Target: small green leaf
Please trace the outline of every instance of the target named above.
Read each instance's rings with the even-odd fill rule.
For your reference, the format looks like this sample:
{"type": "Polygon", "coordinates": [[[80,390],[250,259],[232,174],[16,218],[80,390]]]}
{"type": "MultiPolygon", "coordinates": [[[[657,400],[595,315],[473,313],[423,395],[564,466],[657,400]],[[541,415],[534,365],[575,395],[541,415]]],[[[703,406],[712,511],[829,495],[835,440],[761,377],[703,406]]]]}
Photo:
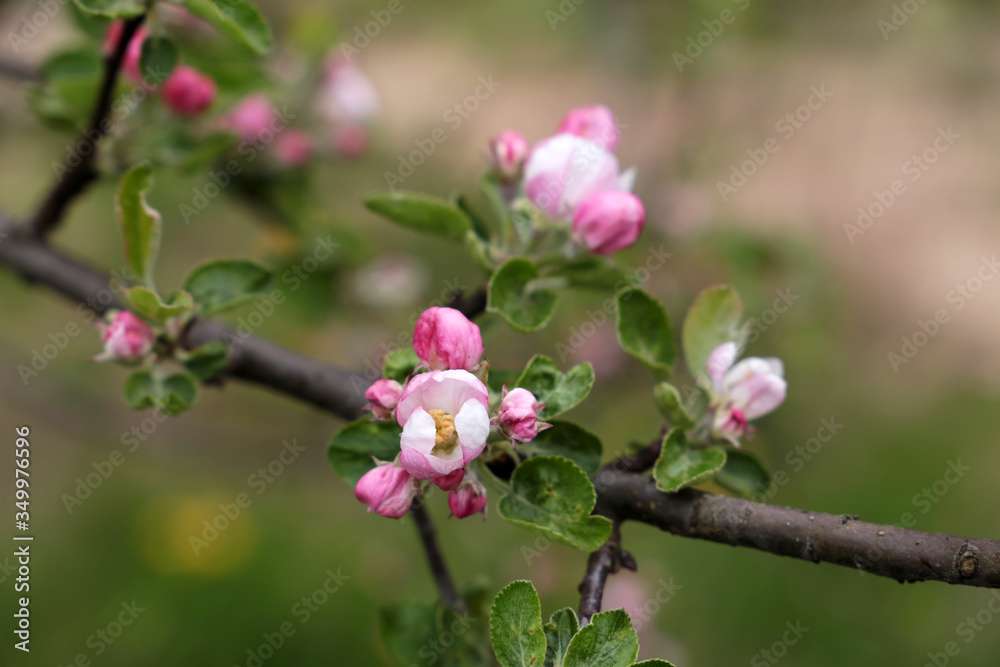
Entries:
{"type": "Polygon", "coordinates": [[[490,611],[490,636],[493,650],[502,667],[541,667],[546,651],[546,636],[542,627],[541,604],[536,591],[531,582],[521,580],[510,583],[497,594],[490,611]]]}
{"type": "Polygon", "coordinates": [[[384,461],[392,461],[399,454],[401,429],[395,421],[372,421],[369,415],[345,426],[331,438],[328,449],[328,459],[336,472],[349,483],[353,485],[369,470],[375,466],[372,456],[384,461]]]}
{"type": "Polygon", "coordinates": [[[413,373],[416,367],[420,362],[412,347],[404,347],[392,351],[386,354],[383,364],[382,371],[383,378],[392,379],[402,383],[413,373]]]}
{"type": "Polygon", "coordinates": [[[579,426],[573,423],[562,421],[553,421],[550,428],[540,431],[537,437],[532,441],[521,446],[538,451],[542,454],[563,456],[573,461],[578,465],[590,476],[596,475],[602,460],[603,446],[598,437],[579,426]]]}
{"type": "Polygon", "coordinates": [[[149,77],[152,82],[158,84],[166,80],[179,62],[180,56],[177,46],[170,38],[163,36],[150,36],[143,41],[139,65],[141,74],[149,77]]]}
{"type": "Polygon", "coordinates": [[[548,276],[565,278],[572,287],[589,289],[610,290],[618,291],[628,286],[625,273],[606,258],[589,255],[566,262],[549,271],[548,276]]]}
{"type": "Polygon", "coordinates": [[[185,290],[190,293],[200,312],[204,315],[210,315],[230,309],[255,298],[266,296],[271,286],[271,272],[252,262],[244,260],[211,260],[197,267],[185,278],[183,285],[185,290]]]}
{"type": "Polygon", "coordinates": [[[639,288],[629,288],[619,293],[616,298],[617,306],[617,328],[618,338],[623,349],[650,369],[657,378],[666,379],[671,373],[676,357],[673,329],[668,313],[661,303],[639,288]]]}
{"type": "Polygon", "coordinates": [[[771,476],[764,464],[752,454],[738,450],[728,450],[726,464],[716,473],[715,482],[724,488],[735,494],[745,498],[750,498],[767,490],[771,483],[771,476]]]}
{"type": "Polygon", "coordinates": [[[660,454],[654,466],[653,475],[658,489],[664,492],[674,492],[686,487],[701,483],[711,478],[726,463],[726,451],[720,447],[712,447],[705,449],[690,449],[682,429],[674,428],[665,437],[660,454]]]}
{"type": "Polygon", "coordinates": [[[685,407],[679,392],[675,386],[666,382],[654,386],[654,400],[661,414],[669,421],[671,425],[683,429],[688,429],[694,426],[694,420],[690,415],[685,407]]]}
{"type": "Polygon", "coordinates": [[[639,648],[637,633],[632,627],[628,614],[622,608],[597,613],[591,618],[591,623],[581,629],[571,640],[563,663],[565,667],[629,667],[637,657],[639,648]]]}
{"type": "Polygon", "coordinates": [[[245,0],[184,0],[184,6],[190,13],[214,26],[220,33],[260,54],[266,53],[273,47],[273,40],[270,28],[256,7],[245,0]]]}
{"type": "Polygon", "coordinates": [[[137,410],[155,406],[159,407],[167,414],[173,416],[189,408],[195,403],[198,392],[197,385],[193,377],[183,372],[176,373],[164,378],[158,378],[148,371],[143,370],[132,373],[126,381],[123,388],[123,396],[129,406],[137,410]]]}
{"type": "Polygon", "coordinates": [[[179,291],[172,295],[168,302],[164,302],[154,290],[141,285],[129,288],[126,292],[126,298],[133,309],[148,319],[158,323],[163,323],[168,319],[189,312],[193,312],[195,307],[190,294],[185,291],[179,291]]]}
{"type": "Polygon", "coordinates": [[[651,659],[640,662],[634,663],[631,667],[675,667],[673,663],[660,659],[651,659]]]}
{"type": "Polygon", "coordinates": [[[706,364],[710,353],[721,344],[731,341],[741,342],[740,323],[743,312],[743,306],[737,293],[730,286],[720,285],[708,288],[700,293],[690,308],[685,319],[682,332],[682,341],[686,362],[691,375],[708,382],[706,364]]]}
{"type": "Polygon", "coordinates": [[[125,401],[131,408],[139,410],[151,407],[155,404],[154,397],[156,390],[155,382],[150,372],[146,371],[135,371],[126,380],[123,386],[123,396],[125,401]]]}
{"type": "Polygon", "coordinates": [[[501,316],[510,326],[519,331],[526,332],[535,331],[545,326],[553,315],[558,298],[558,294],[552,290],[535,287],[532,283],[539,278],[539,271],[533,262],[524,258],[515,258],[508,261],[495,271],[489,282],[487,310],[501,316]]]}
{"type": "MultiPolygon", "coordinates": [[[[92,48],[78,48],[55,53],[43,62],[40,68],[40,83],[28,89],[27,101],[32,111],[46,124],[61,129],[81,129],[88,120],[93,98],[98,89],[102,73],[101,57],[92,48]]],[[[63,176],[61,171],[56,175],[63,176]]]]}
{"type": "Polygon", "coordinates": [[[499,500],[499,513],[509,521],[536,531],[551,539],[583,551],[594,551],[609,538],[612,523],[604,517],[590,515],[596,501],[596,492],[586,473],[577,465],[568,459],[557,456],[538,456],[517,466],[510,480],[511,493],[499,500]]]}
{"type": "Polygon", "coordinates": [[[573,608],[564,608],[554,613],[544,627],[547,645],[544,662],[544,667],[563,667],[565,655],[570,642],[579,629],[579,623],[573,608]]]}
{"type": "Polygon", "coordinates": [[[514,386],[528,389],[535,397],[540,404],[546,404],[538,416],[540,420],[545,421],[561,415],[579,404],[587,397],[594,383],[594,373],[592,365],[588,362],[573,367],[565,374],[560,372],[551,358],[538,354],[531,359],[517,380],[514,386]]]}
{"type": "Polygon", "coordinates": [[[467,231],[472,230],[472,223],[466,214],[457,207],[446,200],[417,193],[384,191],[370,195],[363,201],[370,210],[406,227],[422,232],[445,235],[457,239],[462,239],[467,231]]]}
{"type": "Polygon", "coordinates": [[[131,267],[147,286],[153,286],[153,272],[159,250],[162,231],[161,214],[147,204],[146,196],[153,183],[152,166],[147,162],[143,162],[130,169],[121,179],[117,194],[117,215],[125,246],[125,256],[131,267]]]}
{"type": "Polygon", "coordinates": [[[144,3],[139,0],[74,0],[75,4],[86,14],[110,18],[132,18],[140,15],[147,10],[144,3]]]}
{"type": "Polygon", "coordinates": [[[460,614],[440,604],[428,603],[403,603],[379,610],[378,628],[381,641],[392,660],[401,667],[411,667],[418,664],[428,664],[428,655],[433,655],[433,667],[486,667],[495,665],[489,651],[484,624],[476,623],[481,616],[478,610],[473,616],[473,607],[470,603],[470,611],[460,614]]]}
{"type": "Polygon", "coordinates": [[[210,341],[190,351],[182,362],[185,368],[189,371],[199,380],[204,381],[212,379],[224,370],[229,360],[229,354],[227,346],[217,341],[210,341]]]}

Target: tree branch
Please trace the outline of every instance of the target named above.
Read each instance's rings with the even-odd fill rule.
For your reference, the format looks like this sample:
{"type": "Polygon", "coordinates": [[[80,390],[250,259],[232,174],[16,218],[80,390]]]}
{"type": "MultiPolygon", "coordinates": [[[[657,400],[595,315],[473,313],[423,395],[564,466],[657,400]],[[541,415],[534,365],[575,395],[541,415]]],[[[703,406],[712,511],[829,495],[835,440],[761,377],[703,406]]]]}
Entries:
{"type": "Polygon", "coordinates": [[[110,109],[112,96],[123,59],[129,43],[146,18],[144,14],[125,21],[119,41],[113,51],[105,56],[102,80],[88,126],[80,145],[72,154],[80,160],[77,166],[63,165],[65,170],[43,201],[29,225],[33,234],[41,238],[53,230],[61,221],[67,207],[76,196],[99,176],[95,166],[98,143],[111,129],[110,109]]]}
{"type": "Polygon", "coordinates": [[[465,602],[457,592],[451,577],[436,537],[436,530],[423,502],[416,501],[412,507],[410,513],[416,524],[428,561],[433,576],[443,603],[460,613],[465,612],[466,608],[465,602]]]}
{"type": "Polygon", "coordinates": [[[14,60],[0,59],[0,75],[24,82],[37,82],[40,78],[38,73],[33,67],[14,60]]]}
{"type": "Polygon", "coordinates": [[[593,615],[601,610],[605,584],[610,575],[616,573],[623,567],[634,572],[637,568],[634,556],[621,548],[620,521],[613,519],[611,535],[606,543],[589,555],[584,577],[578,587],[581,597],[579,609],[580,624],[587,624],[593,615]]]}

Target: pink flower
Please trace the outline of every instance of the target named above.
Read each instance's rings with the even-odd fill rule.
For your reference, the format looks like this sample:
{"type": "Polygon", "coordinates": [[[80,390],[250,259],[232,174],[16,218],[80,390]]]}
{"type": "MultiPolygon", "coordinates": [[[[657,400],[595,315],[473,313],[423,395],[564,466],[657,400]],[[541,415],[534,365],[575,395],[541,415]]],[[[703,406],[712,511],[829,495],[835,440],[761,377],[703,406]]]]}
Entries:
{"type": "MultiPolygon", "coordinates": [[[[128,45],[124,54],[121,66],[123,71],[136,83],[143,81],[139,69],[142,47],[145,40],[149,35],[149,31],[144,25],[137,29],[128,45]]],[[[104,38],[103,49],[104,55],[109,55],[115,51],[121,39],[124,28],[124,20],[119,19],[114,21],[109,25],[104,38]]]]}
{"type": "Polygon", "coordinates": [[[519,173],[529,152],[529,146],[524,136],[514,130],[506,130],[501,132],[490,141],[491,159],[494,169],[505,179],[515,179],[519,173]]]}
{"type": "Polygon", "coordinates": [[[210,106],[214,101],[217,91],[216,83],[210,78],[192,67],[179,65],[172,73],[162,87],[163,102],[175,113],[182,116],[189,116],[196,115],[210,106]]]}
{"type": "Polygon", "coordinates": [[[313,145],[311,137],[304,131],[296,129],[288,129],[277,136],[274,147],[277,160],[286,167],[300,167],[306,164],[312,157],[313,145]]]}
{"type": "Polygon", "coordinates": [[[572,227],[574,239],[591,252],[597,254],[610,254],[633,245],[637,240],[643,228],[645,220],[645,212],[642,202],[631,193],[618,191],[610,191],[592,194],[579,205],[573,217],[572,227]]]}
{"type": "Polygon", "coordinates": [[[348,121],[358,123],[366,121],[377,112],[379,105],[377,92],[371,81],[352,60],[338,56],[328,59],[323,79],[318,92],[318,97],[316,101],[318,113],[332,124],[348,121]]]}
{"type": "Polygon", "coordinates": [[[368,133],[362,124],[347,122],[338,125],[333,131],[332,144],[333,149],[338,155],[348,158],[356,158],[363,155],[368,145],[368,133]]]}
{"type": "Polygon", "coordinates": [[[737,448],[740,440],[749,430],[748,422],[771,412],[781,404],[786,396],[787,384],[783,376],[783,364],[779,359],[751,357],[734,364],[737,354],[736,342],[727,342],[717,347],[710,355],[706,364],[708,374],[712,382],[713,399],[710,408],[713,413],[712,434],[727,440],[737,448]]]}
{"type": "Polygon", "coordinates": [[[94,357],[93,361],[117,361],[129,363],[138,361],[147,355],[152,349],[155,338],[153,331],[148,324],[129,311],[121,311],[116,313],[110,323],[103,328],[102,339],[105,348],[102,353],[94,357]]]}
{"type": "Polygon", "coordinates": [[[473,375],[465,370],[430,371],[417,375],[408,382],[396,409],[397,422],[402,426],[400,463],[410,474],[419,479],[428,479],[444,476],[464,467],[483,452],[490,430],[488,407],[489,394],[486,386],[473,375]]]}
{"type": "Polygon", "coordinates": [[[228,112],[225,122],[233,131],[246,141],[256,141],[265,130],[271,130],[270,126],[277,113],[271,102],[266,96],[258,94],[245,97],[241,100],[228,112]]]}
{"type": "Polygon", "coordinates": [[[563,119],[556,132],[572,134],[594,142],[611,152],[616,150],[619,142],[620,134],[612,112],[606,107],[602,105],[593,105],[570,110],[563,119]]]}
{"type": "Polygon", "coordinates": [[[432,478],[431,481],[442,490],[449,491],[456,489],[462,482],[465,476],[465,469],[458,469],[446,475],[438,477],[432,478]]]}
{"type": "Polygon", "coordinates": [[[384,421],[391,419],[394,411],[403,392],[403,389],[399,382],[391,379],[381,379],[374,382],[366,391],[364,395],[369,402],[371,410],[376,420],[384,421]]]}
{"type": "Polygon", "coordinates": [[[498,416],[498,420],[502,430],[508,437],[517,442],[529,442],[537,436],[539,431],[549,427],[550,425],[538,422],[537,417],[540,408],[534,395],[525,388],[516,388],[508,392],[505,386],[498,416]]]}
{"type": "Polygon", "coordinates": [[[631,191],[634,171],[620,172],[617,158],[610,152],[596,143],[572,134],[562,133],[539,142],[533,149],[524,167],[524,186],[526,196],[550,218],[567,222],[571,222],[578,206],[589,196],[596,193],[610,191],[631,191]]]}
{"type": "Polygon", "coordinates": [[[462,483],[457,489],[448,493],[448,504],[453,515],[458,518],[465,518],[482,512],[485,522],[485,512],[488,501],[486,490],[478,480],[473,479],[462,483]]]}
{"type": "Polygon", "coordinates": [[[369,506],[368,511],[390,518],[402,518],[409,510],[417,491],[416,484],[408,472],[403,468],[391,463],[377,463],[376,467],[366,473],[358,482],[355,488],[355,497],[361,502],[369,506]]]}
{"type": "Polygon", "coordinates": [[[480,329],[460,312],[454,309],[445,307],[432,307],[423,312],[415,325],[413,341],[413,348],[421,362],[432,370],[447,369],[457,369],[470,370],[478,363],[484,352],[480,329]]]}

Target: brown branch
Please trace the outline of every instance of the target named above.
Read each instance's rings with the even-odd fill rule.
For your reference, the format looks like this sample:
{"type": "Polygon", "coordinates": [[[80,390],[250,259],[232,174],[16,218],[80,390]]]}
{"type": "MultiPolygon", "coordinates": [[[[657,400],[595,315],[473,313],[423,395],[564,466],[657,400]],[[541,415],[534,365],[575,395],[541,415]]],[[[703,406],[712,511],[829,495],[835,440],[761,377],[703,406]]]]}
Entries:
{"type": "Polygon", "coordinates": [[[4,59],[0,59],[0,75],[24,82],[37,82],[40,78],[36,69],[28,65],[12,60],[4,59]]]}
{"type": "Polygon", "coordinates": [[[635,572],[637,568],[634,556],[621,548],[620,521],[612,518],[612,532],[607,542],[589,555],[584,577],[578,587],[581,597],[579,609],[580,624],[587,624],[593,615],[600,611],[606,582],[609,576],[624,568],[635,572]]]}
{"type": "Polygon", "coordinates": [[[111,129],[111,99],[123,59],[129,43],[145,19],[145,14],[125,21],[119,41],[114,50],[105,56],[102,80],[88,126],[79,145],[71,154],[80,160],[75,167],[67,163],[63,165],[64,172],[42,202],[29,225],[31,232],[38,237],[44,237],[60,223],[69,204],[99,175],[95,166],[98,144],[111,129]]]}
{"type": "Polygon", "coordinates": [[[428,561],[433,576],[443,603],[459,613],[466,611],[466,604],[456,590],[436,537],[436,530],[424,504],[418,501],[412,507],[410,513],[416,524],[428,561]]]}

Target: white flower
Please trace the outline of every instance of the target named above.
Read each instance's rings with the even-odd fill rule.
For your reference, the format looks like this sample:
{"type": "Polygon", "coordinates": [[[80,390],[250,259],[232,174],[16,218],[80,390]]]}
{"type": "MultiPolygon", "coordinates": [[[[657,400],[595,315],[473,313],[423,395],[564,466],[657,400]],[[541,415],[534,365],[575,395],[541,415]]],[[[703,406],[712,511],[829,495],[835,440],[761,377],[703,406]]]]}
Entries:
{"type": "Polygon", "coordinates": [[[787,384],[783,376],[783,363],[777,358],[750,357],[734,364],[737,354],[736,342],[727,342],[713,350],[707,361],[707,371],[712,383],[711,389],[713,396],[710,409],[713,413],[712,434],[726,440],[739,448],[739,439],[745,435],[749,429],[748,422],[769,413],[778,407],[785,400],[787,384]]]}

